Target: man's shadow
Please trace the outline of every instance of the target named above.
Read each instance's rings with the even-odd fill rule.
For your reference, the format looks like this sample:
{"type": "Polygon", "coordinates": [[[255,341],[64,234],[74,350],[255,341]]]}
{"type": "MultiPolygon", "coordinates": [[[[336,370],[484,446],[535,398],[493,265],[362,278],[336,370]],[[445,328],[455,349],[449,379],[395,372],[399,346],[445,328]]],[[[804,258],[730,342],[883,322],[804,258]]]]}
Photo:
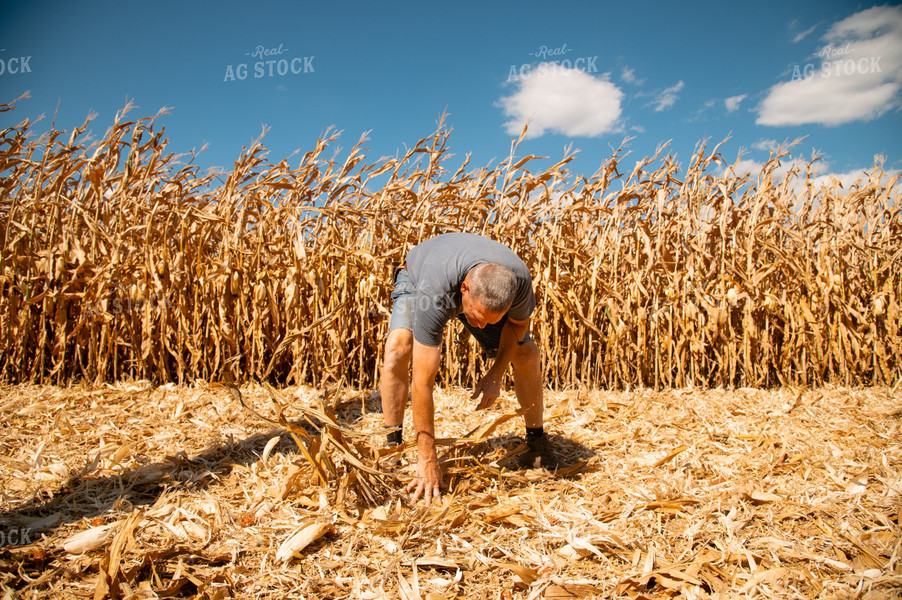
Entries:
{"type": "Polygon", "coordinates": [[[335,402],[332,409],[335,415],[337,421],[341,426],[352,428],[360,422],[366,415],[375,414],[382,415],[381,394],[376,391],[361,391],[363,392],[354,393],[335,402]]]}
{"type": "MultiPolygon", "coordinates": [[[[447,462],[446,468],[450,466],[448,475],[453,478],[455,472],[465,471],[462,467],[480,467],[499,472],[506,469],[517,480],[514,464],[517,455],[525,449],[525,439],[515,434],[498,435],[474,444],[454,444],[449,448],[439,450],[439,460],[447,462]]],[[[591,458],[597,456],[595,450],[574,440],[558,434],[548,434],[549,440],[552,450],[571,463],[571,468],[565,468],[553,476],[568,477],[591,471],[591,458]]],[[[368,414],[382,414],[381,395],[374,391],[354,394],[336,403],[334,409],[337,420],[343,426],[352,427],[361,421],[368,414]]]]}
{"type": "MultiPolygon", "coordinates": [[[[190,456],[182,452],[166,456],[163,460],[121,470],[110,475],[98,476],[92,474],[96,467],[96,461],[84,464],[79,472],[57,487],[40,488],[26,503],[0,512],[0,530],[21,532],[13,546],[40,540],[41,533],[50,534],[58,528],[83,519],[91,520],[141,507],[151,506],[169,490],[201,491],[229,476],[236,465],[249,466],[260,459],[266,445],[274,436],[282,436],[271,452],[304,459],[297,441],[309,448],[310,444],[294,436],[285,428],[270,425],[268,430],[259,432],[241,440],[228,439],[215,442],[198,455],[190,456]]],[[[365,414],[381,412],[381,402],[377,394],[366,392],[346,394],[333,390],[322,393],[321,400],[330,397],[330,406],[341,426],[353,427],[365,414]]],[[[323,424],[309,416],[286,422],[295,430],[303,430],[311,440],[322,434],[323,424]]]]}
{"type": "Polygon", "coordinates": [[[591,448],[577,441],[558,434],[548,434],[552,452],[566,463],[555,469],[539,468],[525,468],[519,464],[519,459],[528,449],[524,436],[515,434],[493,436],[475,444],[456,444],[440,454],[439,459],[445,474],[445,482],[448,492],[453,490],[455,494],[483,490],[490,481],[504,481],[503,488],[508,490],[531,485],[537,482],[576,478],[597,468],[590,460],[598,454],[591,448]]]}
{"type": "MultiPolygon", "coordinates": [[[[505,468],[510,469],[514,463],[514,459],[526,449],[525,439],[521,435],[509,434],[490,438],[470,448],[468,453],[481,463],[493,464],[498,468],[505,468]]],[[[572,468],[565,467],[561,470],[565,476],[574,475],[585,472],[592,457],[596,456],[596,451],[574,440],[558,434],[548,433],[548,438],[550,450],[572,468]]]]}
{"type": "MultiPolygon", "coordinates": [[[[272,450],[288,455],[299,452],[297,445],[284,429],[271,428],[242,440],[218,441],[196,456],[189,456],[182,452],[167,456],[164,460],[122,470],[113,474],[101,476],[91,475],[95,465],[88,463],[81,468],[81,472],[71,477],[58,487],[39,489],[29,501],[0,513],[0,531],[18,531],[20,542],[39,542],[42,533],[50,534],[59,527],[84,519],[95,519],[139,507],[151,506],[169,490],[178,489],[194,491],[202,490],[228,476],[237,464],[248,466],[259,460],[268,441],[278,434],[283,437],[272,450]]],[[[310,423],[294,422],[295,426],[310,430],[310,423]]]]}
{"type": "MultiPolygon", "coordinates": [[[[164,460],[125,469],[109,475],[100,476],[92,475],[95,465],[87,462],[78,473],[57,487],[40,489],[26,502],[0,513],[0,531],[20,531],[29,534],[19,536],[20,542],[39,541],[41,534],[52,534],[56,529],[83,519],[102,519],[114,513],[127,512],[135,508],[151,506],[170,490],[201,491],[229,476],[236,465],[249,466],[259,460],[267,443],[276,435],[282,438],[271,451],[288,455],[302,455],[293,437],[283,428],[272,427],[241,440],[219,440],[197,455],[189,456],[182,452],[167,456],[164,460]]],[[[504,457],[516,451],[524,439],[512,434],[490,438],[479,443],[453,448],[451,452],[458,467],[468,465],[504,471],[504,457]]],[[[364,415],[381,412],[381,402],[377,394],[356,394],[335,404],[334,409],[338,422],[343,426],[353,427],[364,415]]],[[[550,435],[552,447],[569,459],[586,463],[597,453],[576,441],[558,435],[550,435]]],[[[291,421],[292,426],[304,429],[312,436],[320,434],[316,424],[306,420],[291,421]]],[[[581,474],[591,467],[585,466],[563,476],[581,474]]],[[[378,435],[372,443],[378,445],[378,435]]]]}

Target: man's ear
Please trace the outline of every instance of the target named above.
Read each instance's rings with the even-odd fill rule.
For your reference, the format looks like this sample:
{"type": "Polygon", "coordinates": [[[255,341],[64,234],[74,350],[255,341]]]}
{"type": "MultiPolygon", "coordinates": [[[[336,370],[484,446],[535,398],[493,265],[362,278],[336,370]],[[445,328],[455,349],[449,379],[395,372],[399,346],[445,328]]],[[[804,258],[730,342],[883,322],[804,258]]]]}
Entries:
{"type": "Polygon", "coordinates": [[[470,286],[468,281],[469,273],[461,283],[461,293],[468,293],[470,290],[470,286]]]}

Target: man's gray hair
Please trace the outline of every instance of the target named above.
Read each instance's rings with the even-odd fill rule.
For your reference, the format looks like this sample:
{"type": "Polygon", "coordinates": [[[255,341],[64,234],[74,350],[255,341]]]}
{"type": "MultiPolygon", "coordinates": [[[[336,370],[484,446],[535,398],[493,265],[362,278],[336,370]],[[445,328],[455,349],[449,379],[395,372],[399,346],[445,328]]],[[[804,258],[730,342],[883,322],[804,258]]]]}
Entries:
{"type": "Polygon", "coordinates": [[[468,277],[470,288],[476,299],[490,312],[506,313],[512,305],[517,289],[517,283],[516,276],[513,271],[502,265],[494,263],[480,263],[469,272],[468,277]]]}

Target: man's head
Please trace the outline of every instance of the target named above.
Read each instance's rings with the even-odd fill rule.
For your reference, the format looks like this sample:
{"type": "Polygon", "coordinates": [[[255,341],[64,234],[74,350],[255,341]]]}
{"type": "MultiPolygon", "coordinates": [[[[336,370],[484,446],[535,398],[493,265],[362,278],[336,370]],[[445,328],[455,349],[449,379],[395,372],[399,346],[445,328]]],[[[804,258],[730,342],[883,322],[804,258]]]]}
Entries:
{"type": "Polygon", "coordinates": [[[517,287],[516,276],[511,270],[501,265],[493,263],[482,263],[470,270],[461,285],[462,301],[462,308],[468,322],[475,327],[483,328],[488,324],[497,323],[506,314],[513,302],[517,287]]]}

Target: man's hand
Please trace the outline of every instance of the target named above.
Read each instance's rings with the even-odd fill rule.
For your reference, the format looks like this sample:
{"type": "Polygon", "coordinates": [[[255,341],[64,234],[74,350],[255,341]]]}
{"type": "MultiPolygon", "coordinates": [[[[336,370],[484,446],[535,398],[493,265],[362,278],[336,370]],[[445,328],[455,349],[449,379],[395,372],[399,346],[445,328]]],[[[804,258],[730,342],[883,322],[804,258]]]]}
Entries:
{"type": "Polygon", "coordinates": [[[483,410],[491,407],[500,395],[500,389],[501,377],[496,375],[493,370],[489,370],[489,372],[478,381],[474,389],[471,399],[475,400],[482,396],[482,398],[475,410],[483,410]]]}
{"type": "Polygon", "coordinates": [[[440,347],[426,346],[414,339],[412,362],[412,377],[411,390],[413,418],[418,451],[418,460],[415,479],[407,486],[407,492],[415,491],[412,500],[414,504],[422,494],[428,507],[432,498],[440,498],[440,488],[442,484],[442,474],[438,464],[435,442],[433,388],[441,357],[440,347]]]}
{"type": "Polygon", "coordinates": [[[442,472],[434,456],[425,460],[421,457],[418,461],[416,469],[416,478],[410,482],[406,488],[408,493],[413,491],[414,493],[411,499],[411,505],[415,504],[422,494],[426,506],[430,505],[432,499],[439,501],[441,496],[440,489],[442,486],[442,472]]]}

